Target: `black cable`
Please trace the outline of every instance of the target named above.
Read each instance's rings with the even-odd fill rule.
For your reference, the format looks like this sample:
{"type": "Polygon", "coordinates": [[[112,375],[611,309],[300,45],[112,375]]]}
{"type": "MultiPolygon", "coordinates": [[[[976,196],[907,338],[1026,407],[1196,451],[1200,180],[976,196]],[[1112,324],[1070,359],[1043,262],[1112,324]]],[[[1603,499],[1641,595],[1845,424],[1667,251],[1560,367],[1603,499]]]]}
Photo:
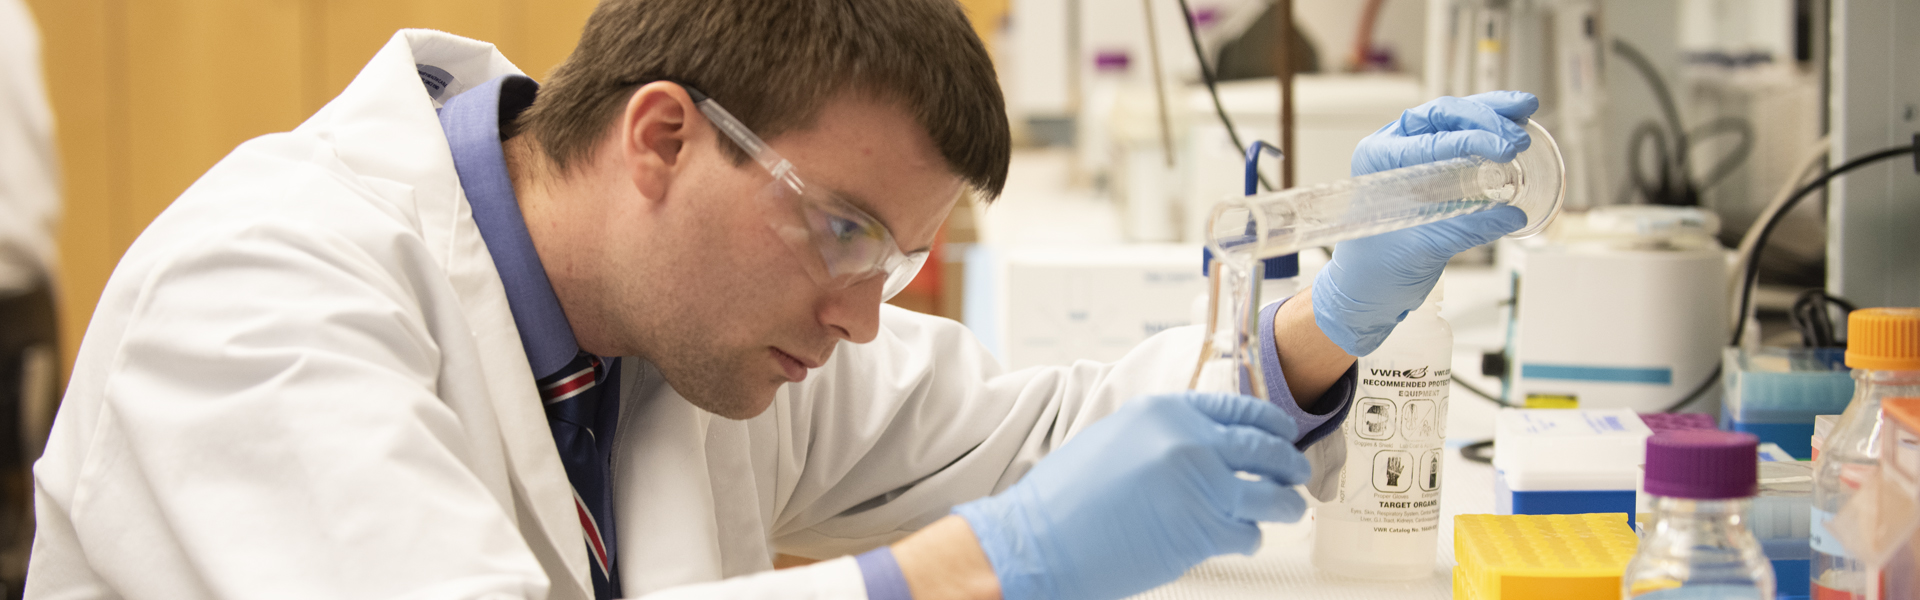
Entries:
{"type": "Polygon", "coordinates": [[[1694,390],[1671,405],[1659,411],[1661,413],[1673,413],[1698,400],[1719,381],[1723,369],[1719,364],[1712,370],[1694,390]]]}
{"type": "Polygon", "coordinates": [[[1628,148],[1628,172],[1634,186],[1648,203],[1663,204],[1669,203],[1665,200],[1670,189],[1670,173],[1669,162],[1671,158],[1668,154],[1664,134],[1657,124],[1649,120],[1636,127],[1629,137],[1628,148]],[[1643,139],[1653,138],[1653,148],[1658,152],[1659,181],[1650,184],[1640,170],[1642,164],[1641,149],[1645,146],[1643,139]]]}
{"type": "MultiPolygon", "coordinates": [[[[1766,220],[1758,225],[1761,229],[1751,250],[1753,256],[1748,256],[1741,282],[1740,300],[1736,314],[1736,326],[1729,345],[1738,346],[1744,334],[1754,286],[1757,282],[1759,259],[1772,232],[1795,205],[1815,191],[1823,188],[1834,178],[1862,167],[1887,159],[1915,152],[1915,145],[1879,150],[1851,160],[1818,177],[1796,190],[1785,203],[1766,220]]],[[[1920,134],[1915,134],[1916,144],[1920,144],[1920,134]]],[[[1916,170],[1920,170],[1920,161],[1916,161],[1916,170]]]]}
{"type": "MultiPolygon", "coordinates": [[[[1225,110],[1218,93],[1215,76],[1206,59],[1204,51],[1199,40],[1194,22],[1194,16],[1188,5],[1187,0],[1178,0],[1193,51],[1198,62],[1201,75],[1218,117],[1226,129],[1238,153],[1244,154],[1249,147],[1241,141],[1236,128],[1225,110]]],[[[1276,189],[1262,172],[1258,178],[1263,189],[1270,191],[1276,189]]],[[[1281,159],[1291,161],[1295,157],[1285,156],[1281,159]]]]}
{"type": "Polygon", "coordinates": [[[1452,377],[1451,380],[1453,384],[1458,386],[1473,394],[1503,407],[1508,407],[1512,406],[1497,396],[1486,392],[1458,377],[1452,377]]]}
{"type": "Polygon", "coordinates": [[[1751,155],[1755,135],[1751,124],[1748,120],[1738,117],[1722,117],[1698,128],[1689,134],[1694,142],[1729,133],[1738,134],[1739,140],[1734,147],[1701,181],[1695,191],[1702,193],[1724,180],[1751,155]]]}
{"type": "Polygon", "coordinates": [[[1837,330],[1829,307],[1840,307],[1843,316],[1855,310],[1854,305],[1842,298],[1828,295],[1823,289],[1810,289],[1797,296],[1790,314],[1791,321],[1802,337],[1802,344],[1807,347],[1818,348],[1845,348],[1845,341],[1837,335],[1837,330]]]}
{"type": "Polygon", "coordinates": [[[1677,180],[1681,188],[1665,188],[1661,196],[1648,198],[1650,202],[1679,205],[1697,205],[1697,191],[1691,183],[1689,165],[1689,142],[1673,97],[1666,84],[1652,64],[1639,50],[1618,37],[1613,42],[1613,50],[1638,71],[1651,89],[1668,123],[1669,132],[1675,139],[1671,163],[1663,163],[1662,182],[1677,180]],[[1665,173],[1670,168],[1675,175],[1670,177],[1665,173]]]}
{"type": "Polygon", "coordinates": [[[1462,446],[1459,451],[1463,459],[1484,464],[1490,464],[1492,460],[1492,452],[1495,442],[1491,439],[1485,439],[1462,446]]]}

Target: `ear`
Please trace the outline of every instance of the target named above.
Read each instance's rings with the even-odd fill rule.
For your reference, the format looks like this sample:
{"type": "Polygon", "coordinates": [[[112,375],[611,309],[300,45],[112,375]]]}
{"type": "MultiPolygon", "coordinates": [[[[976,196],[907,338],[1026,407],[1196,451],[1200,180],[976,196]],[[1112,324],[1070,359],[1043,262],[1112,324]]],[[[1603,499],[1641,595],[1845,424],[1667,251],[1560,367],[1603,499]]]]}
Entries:
{"type": "Polygon", "coordinates": [[[630,97],[621,113],[616,128],[620,167],[628,173],[637,192],[654,202],[663,201],[674,177],[685,171],[694,128],[689,127],[689,116],[695,109],[690,96],[678,85],[670,82],[658,81],[639,87],[630,97]]]}

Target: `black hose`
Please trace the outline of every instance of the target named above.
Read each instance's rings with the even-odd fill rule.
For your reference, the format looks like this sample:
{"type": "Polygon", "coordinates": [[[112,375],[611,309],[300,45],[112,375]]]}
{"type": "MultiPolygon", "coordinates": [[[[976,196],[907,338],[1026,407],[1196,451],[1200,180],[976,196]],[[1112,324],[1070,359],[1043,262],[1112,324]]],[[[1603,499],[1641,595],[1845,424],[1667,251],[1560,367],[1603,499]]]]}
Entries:
{"type": "MultiPolygon", "coordinates": [[[[1638,71],[1651,89],[1668,123],[1668,130],[1675,139],[1670,168],[1676,173],[1681,187],[1666,189],[1656,202],[1664,204],[1698,205],[1696,191],[1691,184],[1689,166],[1689,142],[1673,97],[1664,80],[1649,60],[1634,47],[1621,39],[1615,37],[1612,49],[1638,71]]],[[[1667,163],[1663,163],[1663,171],[1670,167],[1667,163]]],[[[1655,201],[1655,197],[1649,197],[1649,201],[1655,201]]]]}
{"type": "MultiPolygon", "coordinates": [[[[1218,93],[1215,76],[1206,59],[1204,51],[1200,43],[1194,21],[1194,16],[1188,5],[1187,0],[1178,0],[1190,43],[1199,66],[1200,72],[1218,117],[1226,129],[1228,134],[1238,153],[1244,154],[1249,147],[1241,141],[1236,128],[1225,110],[1218,93]]],[[[1264,190],[1273,191],[1274,187],[1264,174],[1258,174],[1259,182],[1264,190]]],[[[1291,161],[1294,157],[1288,156],[1281,159],[1291,161]]]]}
{"type": "MultiPolygon", "coordinates": [[[[1816,178],[1798,189],[1764,222],[1757,224],[1761,228],[1746,262],[1741,281],[1740,300],[1736,314],[1736,325],[1729,345],[1738,346],[1744,334],[1753,291],[1758,275],[1759,256],[1772,232],[1795,205],[1816,191],[1825,187],[1832,179],[1862,167],[1887,159],[1915,152],[1915,144],[1901,147],[1886,148],[1851,160],[1816,178]]],[[[1916,161],[1916,168],[1920,170],[1920,161],[1916,161]]],[[[1916,135],[1916,142],[1920,142],[1920,135],[1916,135]]]]}

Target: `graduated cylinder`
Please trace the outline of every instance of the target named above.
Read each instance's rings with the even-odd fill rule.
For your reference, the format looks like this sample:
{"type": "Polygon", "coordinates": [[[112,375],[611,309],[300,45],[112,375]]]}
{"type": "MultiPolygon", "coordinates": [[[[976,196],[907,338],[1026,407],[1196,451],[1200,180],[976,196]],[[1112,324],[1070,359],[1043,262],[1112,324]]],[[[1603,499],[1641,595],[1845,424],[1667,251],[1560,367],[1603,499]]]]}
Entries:
{"type": "Polygon", "coordinates": [[[1521,238],[1540,232],[1551,222],[1564,196],[1564,166],[1556,143],[1545,130],[1530,120],[1525,127],[1532,139],[1530,148],[1505,164],[1479,157],[1464,157],[1395,169],[1316,185],[1222,201],[1214,207],[1209,223],[1208,243],[1216,255],[1270,257],[1400,229],[1511,204],[1527,214],[1527,225],[1512,235],[1521,238]]]}

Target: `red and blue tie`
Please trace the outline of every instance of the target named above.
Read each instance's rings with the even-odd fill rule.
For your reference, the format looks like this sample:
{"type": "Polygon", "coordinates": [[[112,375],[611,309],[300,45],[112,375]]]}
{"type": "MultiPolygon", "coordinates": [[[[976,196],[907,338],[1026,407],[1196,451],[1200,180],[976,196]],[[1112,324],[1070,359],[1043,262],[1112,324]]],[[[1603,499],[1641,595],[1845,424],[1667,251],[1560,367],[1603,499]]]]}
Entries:
{"type": "Polygon", "coordinates": [[[539,389],[560,456],[571,484],[581,524],[584,530],[592,565],[590,569],[596,600],[611,600],[622,596],[616,563],[616,547],[609,462],[613,430],[618,414],[618,401],[603,401],[603,390],[617,387],[611,379],[612,369],[604,368],[599,357],[583,352],[559,372],[540,381],[539,389]]]}

